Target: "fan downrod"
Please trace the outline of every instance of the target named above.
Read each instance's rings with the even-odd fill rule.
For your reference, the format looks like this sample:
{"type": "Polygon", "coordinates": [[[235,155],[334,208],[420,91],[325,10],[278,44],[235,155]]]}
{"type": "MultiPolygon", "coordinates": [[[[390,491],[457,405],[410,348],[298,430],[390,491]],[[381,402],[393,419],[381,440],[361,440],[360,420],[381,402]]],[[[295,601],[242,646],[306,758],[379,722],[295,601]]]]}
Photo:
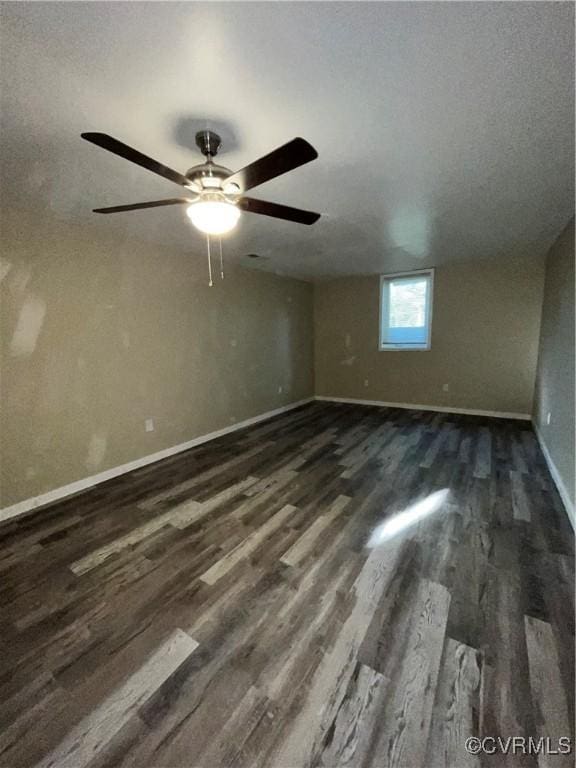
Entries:
{"type": "Polygon", "coordinates": [[[195,141],[202,154],[209,158],[213,157],[217,154],[218,150],[221,145],[221,137],[213,131],[207,130],[196,132],[195,141]]]}

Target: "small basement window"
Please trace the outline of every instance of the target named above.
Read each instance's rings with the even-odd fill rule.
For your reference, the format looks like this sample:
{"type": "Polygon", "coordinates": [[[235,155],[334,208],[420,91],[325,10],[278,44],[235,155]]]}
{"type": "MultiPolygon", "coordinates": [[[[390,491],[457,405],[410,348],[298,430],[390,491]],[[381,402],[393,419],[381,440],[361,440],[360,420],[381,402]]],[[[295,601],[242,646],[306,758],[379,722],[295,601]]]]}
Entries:
{"type": "Polygon", "coordinates": [[[431,346],[431,329],[434,269],[381,276],[380,291],[380,325],[379,346],[380,350],[429,350],[431,346]]]}

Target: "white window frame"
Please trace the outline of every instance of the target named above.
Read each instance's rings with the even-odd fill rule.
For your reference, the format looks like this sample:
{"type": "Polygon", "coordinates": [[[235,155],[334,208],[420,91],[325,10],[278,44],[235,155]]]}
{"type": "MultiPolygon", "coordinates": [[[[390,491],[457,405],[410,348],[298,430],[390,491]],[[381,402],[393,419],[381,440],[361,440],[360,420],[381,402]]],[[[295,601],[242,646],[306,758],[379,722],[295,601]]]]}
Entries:
{"type": "Polygon", "coordinates": [[[434,267],[429,269],[415,270],[413,271],[385,274],[380,275],[379,312],[378,345],[379,351],[429,351],[431,348],[431,343],[433,312],[434,294],[434,267]],[[425,345],[419,346],[397,344],[383,343],[382,336],[383,304],[383,289],[384,283],[394,279],[408,277],[416,277],[419,275],[425,275],[429,277],[430,281],[429,286],[429,299],[427,309],[427,326],[428,332],[425,345]]]}

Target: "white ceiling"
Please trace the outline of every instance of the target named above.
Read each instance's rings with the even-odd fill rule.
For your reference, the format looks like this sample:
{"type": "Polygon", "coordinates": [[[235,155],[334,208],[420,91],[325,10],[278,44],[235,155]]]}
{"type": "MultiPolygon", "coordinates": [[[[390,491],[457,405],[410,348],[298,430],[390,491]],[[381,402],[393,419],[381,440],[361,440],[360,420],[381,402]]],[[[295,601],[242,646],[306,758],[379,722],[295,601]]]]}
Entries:
{"type": "Polygon", "coordinates": [[[205,125],[219,128],[224,141],[221,163],[235,170],[300,134],[317,148],[320,159],[252,191],[253,196],[323,212],[319,224],[309,227],[246,214],[224,248],[231,261],[253,251],[267,258],[257,264],[265,268],[309,278],[421,267],[454,260],[543,253],[572,214],[574,113],[573,4],[560,2],[386,3],[135,3],[3,3],[1,33],[2,157],[2,197],[5,204],[48,207],[58,218],[95,222],[102,227],[203,253],[204,243],[176,207],[97,218],[90,208],[180,195],[176,186],[80,140],[80,131],[104,131],[182,172],[202,158],[194,149],[194,130],[205,125]]]}

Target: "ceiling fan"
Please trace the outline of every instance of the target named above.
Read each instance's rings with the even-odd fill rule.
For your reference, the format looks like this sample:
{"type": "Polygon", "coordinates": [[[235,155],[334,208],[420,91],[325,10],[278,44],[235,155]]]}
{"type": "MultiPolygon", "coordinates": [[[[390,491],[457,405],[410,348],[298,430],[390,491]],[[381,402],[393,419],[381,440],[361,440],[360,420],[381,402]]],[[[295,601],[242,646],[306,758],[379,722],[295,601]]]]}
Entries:
{"type": "Polygon", "coordinates": [[[172,205],[186,205],[188,217],[196,228],[209,235],[220,235],[232,230],[237,223],[242,211],[264,215],[308,225],[312,224],[320,218],[320,214],[245,196],[244,192],[313,160],[318,157],[316,150],[303,138],[296,138],[235,173],[213,161],[221,144],[221,138],[213,131],[206,130],[196,133],[196,143],[206,160],[182,174],[145,155],[107,134],[95,132],[81,133],[82,138],[177,184],[192,193],[192,197],[181,197],[94,209],[95,213],[109,214],[172,205]]]}

